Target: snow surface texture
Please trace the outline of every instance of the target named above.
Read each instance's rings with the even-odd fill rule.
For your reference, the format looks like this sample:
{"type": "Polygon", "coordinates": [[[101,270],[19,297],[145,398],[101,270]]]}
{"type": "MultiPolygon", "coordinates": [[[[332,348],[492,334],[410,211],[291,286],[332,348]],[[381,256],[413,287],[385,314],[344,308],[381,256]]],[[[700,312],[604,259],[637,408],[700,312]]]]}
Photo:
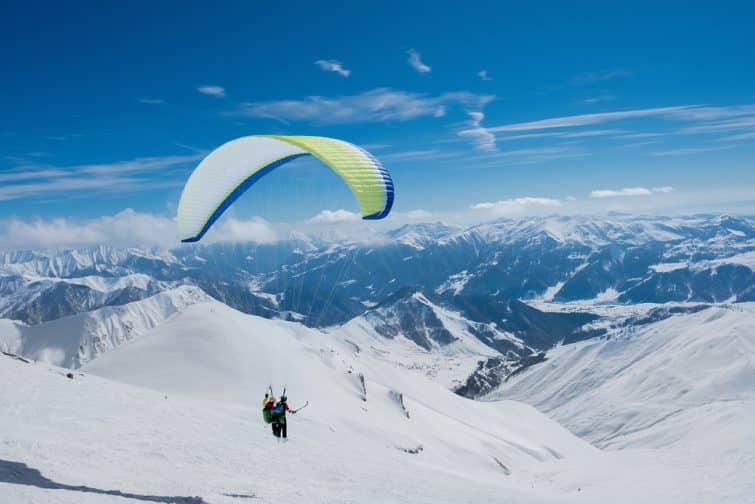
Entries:
{"type": "Polygon", "coordinates": [[[700,453],[715,453],[725,457],[742,457],[742,463],[755,460],[755,362],[755,302],[711,307],[695,313],[678,315],[651,324],[614,331],[611,336],[558,347],[548,354],[549,360],[526,371],[487,396],[491,400],[505,398],[524,400],[552,416],[580,436],[603,448],[675,448],[700,453]]]}
{"type": "Polygon", "coordinates": [[[94,503],[144,501],[186,504],[283,501],[313,503],[375,502],[448,503],[471,502],[568,503],[639,502],[751,502],[755,489],[745,450],[731,452],[729,461],[703,452],[690,453],[667,450],[626,450],[599,452],[529,406],[514,401],[476,402],[454,395],[440,385],[355,348],[354,344],[297,324],[246,316],[217,302],[194,303],[141,336],[95,358],[67,380],[67,370],[42,363],[27,363],[0,355],[0,433],[0,501],[18,503],[94,503]],[[262,391],[271,380],[277,394],[285,384],[294,407],[309,399],[308,407],[289,419],[289,443],[276,443],[259,412],[262,391]],[[744,464],[733,470],[731,457],[744,464]]]}
{"type": "MultiPolygon", "coordinates": [[[[357,354],[347,345],[332,345],[328,335],[294,324],[247,316],[215,302],[195,304],[143,336],[93,360],[70,380],[64,377],[66,371],[43,364],[27,364],[5,357],[1,359],[0,431],[13,434],[4,438],[0,455],[0,481],[3,463],[18,462],[40,471],[45,478],[62,484],[151,496],[201,496],[205,502],[237,502],[231,495],[254,495],[263,503],[284,499],[299,502],[457,502],[461,495],[479,496],[487,501],[503,493],[531,502],[543,501],[526,497],[525,479],[531,484],[538,467],[566,455],[588,456],[596,451],[527,405],[510,401],[488,404],[465,400],[434,383],[357,354]],[[259,405],[263,389],[271,379],[277,394],[284,383],[294,407],[308,398],[311,406],[289,419],[289,444],[277,445],[262,420],[259,405]],[[365,374],[366,402],[359,389],[356,366],[365,374]]],[[[47,488],[1,482],[0,494],[10,502],[118,502],[118,498],[106,494],[47,488]]]]}

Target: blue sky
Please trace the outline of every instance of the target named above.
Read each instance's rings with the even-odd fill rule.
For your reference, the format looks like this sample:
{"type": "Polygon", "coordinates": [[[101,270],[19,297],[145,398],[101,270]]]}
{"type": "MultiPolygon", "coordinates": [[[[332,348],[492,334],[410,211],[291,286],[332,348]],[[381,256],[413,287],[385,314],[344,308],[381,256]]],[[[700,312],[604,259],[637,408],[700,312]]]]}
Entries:
{"type": "MultiPolygon", "coordinates": [[[[755,6],[750,2],[690,7],[680,2],[579,2],[578,7],[564,3],[436,2],[431,6],[418,2],[316,2],[224,2],[221,7],[210,3],[133,2],[119,6],[104,2],[18,3],[0,19],[0,59],[4,66],[0,111],[0,220],[96,219],[131,208],[138,213],[169,217],[174,214],[182,183],[204,153],[237,136],[259,133],[313,134],[339,137],[369,148],[392,173],[397,189],[396,212],[515,214],[542,211],[591,211],[613,209],[648,212],[752,211],[755,206],[755,67],[753,63],[755,6]]],[[[315,161],[298,161],[274,174],[238,202],[231,215],[281,221],[306,220],[324,209],[357,210],[346,187],[315,161]]]]}

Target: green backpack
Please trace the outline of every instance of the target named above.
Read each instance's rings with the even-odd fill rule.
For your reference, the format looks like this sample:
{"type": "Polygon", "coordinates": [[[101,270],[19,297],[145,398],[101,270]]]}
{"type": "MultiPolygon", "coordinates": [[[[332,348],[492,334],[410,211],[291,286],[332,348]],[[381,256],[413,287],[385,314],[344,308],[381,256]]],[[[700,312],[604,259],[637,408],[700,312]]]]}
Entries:
{"type": "Polygon", "coordinates": [[[266,423],[271,423],[273,418],[272,411],[271,409],[265,407],[262,411],[263,415],[263,418],[266,423]]]}

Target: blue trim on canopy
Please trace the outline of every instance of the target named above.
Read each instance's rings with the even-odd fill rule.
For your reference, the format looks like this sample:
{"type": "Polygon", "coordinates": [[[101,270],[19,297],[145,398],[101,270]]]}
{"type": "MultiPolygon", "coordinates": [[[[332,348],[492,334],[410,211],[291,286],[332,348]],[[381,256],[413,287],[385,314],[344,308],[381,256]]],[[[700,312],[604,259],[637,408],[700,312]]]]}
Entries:
{"type": "Polygon", "coordinates": [[[365,220],[377,220],[385,218],[391,210],[394,202],[394,186],[389,174],[383,169],[382,171],[384,178],[385,185],[384,190],[386,201],[385,205],[382,211],[362,217],[365,220]]]}
{"type": "Polygon", "coordinates": [[[222,203],[216,209],[200,231],[196,236],[182,240],[183,243],[190,243],[199,241],[214,223],[232,203],[261,178],[272,171],[276,168],[290,161],[299,157],[311,155],[309,152],[298,153],[279,159],[260,169],[252,174],[234,189],[222,203]]]}

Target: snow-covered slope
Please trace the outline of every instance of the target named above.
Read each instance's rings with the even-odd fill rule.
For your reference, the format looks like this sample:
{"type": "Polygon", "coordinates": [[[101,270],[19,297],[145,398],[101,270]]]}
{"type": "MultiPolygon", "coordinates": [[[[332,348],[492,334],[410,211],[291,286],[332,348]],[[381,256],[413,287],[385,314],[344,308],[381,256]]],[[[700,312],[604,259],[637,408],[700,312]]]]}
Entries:
{"type": "Polygon", "coordinates": [[[534,411],[523,413],[523,406],[509,402],[493,404],[476,403],[457,396],[438,384],[356,351],[352,345],[335,340],[327,334],[296,324],[245,315],[216,302],[193,305],[142,337],[103,355],[83,367],[83,371],[115,380],[210,402],[257,405],[267,384],[272,383],[276,391],[285,386],[294,405],[310,399],[309,415],[340,431],[360,433],[366,420],[372,427],[371,436],[382,438],[381,442],[410,448],[420,446],[446,456],[470,457],[469,464],[488,465],[496,457],[510,469],[525,467],[533,461],[553,459],[559,453],[586,450],[586,446],[534,411]],[[476,426],[460,429],[452,440],[433,434],[430,425],[455,424],[476,426]],[[527,422],[503,421],[508,416],[514,418],[521,414],[534,416],[527,422]],[[478,460],[479,449],[488,450],[486,461],[478,460]],[[409,418],[397,400],[400,393],[409,418]]]}
{"type": "Polygon", "coordinates": [[[76,368],[101,354],[141,335],[162,322],[172,315],[195,303],[206,302],[211,298],[196,287],[184,286],[174,289],[165,291],[142,300],[117,306],[110,306],[78,314],[31,326],[19,322],[0,319],[0,350],[22,355],[28,358],[70,368],[76,368]]]}
{"type": "Polygon", "coordinates": [[[713,306],[695,313],[675,315],[659,322],[614,331],[611,337],[581,342],[556,348],[548,354],[549,360],[529,369],[489,395],[489,399],[511,398],[526,401],[560,421],[574,432],[602,447],[614,448],[637,447],[673,447],[719,453],[745,449],[755,456],[755,360],[755,303],[713,306]]]}
{"type": "MultiPolygon", "coordinates": [[[[45,426],[40,428],[50,438],[40,437],[39,418],[16,433],[8,456],[33,463],[55,478],[87,482],[110,488],[125,484],[114,480],[112,473],[129,473],[129,491],[139,484],[153,494],[213,496],[207,502],[233,502],[220,494],[255,494],[265,503],[287,498],[297,502],[457,502],[470,492],[489,502],[501,494],[519,496],[525,502],[544,502],[543,497],[527,497],[525,479],[531,479],[541,466],[565,457],[588,457],[596,451],[529,406],[509,401],[492,404],[469,401],[424,378],[379,361],[330,335],[296,324],[244,315],[215,301],[193,305],[140,337],[98,357],[83,367],[72,382],[54,375],[44,376],[45,426]],[[289,419],[290,444],[276,447],[258,412],[261,394],[270,382],[277,392],[285,385],[294,408],[309,399],[308,408],[289,419]],[[72,468],[68,461],[90,458],[97,445],[98,464],[86,460],[72,468]],[[65,445],[65,463],[49,454],[65,445]],[[57,396],[77,395],[73,405],[58,401],[57,396]],[[84,432],[58,438],[57,428],[84,432]],[[132,389],[115,383],[129,383],[149,390],[132,389]],[[78,410],[73,419],[64,409],[78,410]]],[[[28,383],[32,368],[13,362],[24,374],[19,378],[2,366],[3,382],[14,382],[14,396],[2,398],[13,406],[12,426],[24,416],[23,385],[16,390],[15,382],[28,383]]]]}
{"type": "Polygon", "coordinates": [[[493,337],[506,338],[524,348],[523,344],[514,337],[483,324],[467,320],[460,314],[438,306],[419,293],[413,293],[393,303],[373,309],[342,326],[328,330],[332,337],[351,344],[360,351],[374,358],[427,376],[449,388],[458,387],[474,371],[479,361],[502,355],[477,337],[482,325],[493,337]]]}
{"type": "Polygon", "coordinates": [[[247,316],[214,302],[193,305],[144,335],[97,358],[67,380],[65,370],[42,363],[25,363],[0,354],[0,433],[0,502],[114,503],[135,500],[189,504],[227,504],[251,500],[264,503],[407,503],[514,502],[525,504],[563,503],[646,502],[683,503],[723,502],[746,503],[755,493],[747,465],[733,466],[730,461],[650,451],[601,452],[590,447],[529,406],[511,401],[482,403],[458,397],[433,382],[380,361],[324,333],[293,324],[247,316]],[[289,443],[275,443],[259,412],[260,393],[271,380],[277,391],[285,382],[294,407],[309,398],[310,406],[289,418],[289,443]]]}

